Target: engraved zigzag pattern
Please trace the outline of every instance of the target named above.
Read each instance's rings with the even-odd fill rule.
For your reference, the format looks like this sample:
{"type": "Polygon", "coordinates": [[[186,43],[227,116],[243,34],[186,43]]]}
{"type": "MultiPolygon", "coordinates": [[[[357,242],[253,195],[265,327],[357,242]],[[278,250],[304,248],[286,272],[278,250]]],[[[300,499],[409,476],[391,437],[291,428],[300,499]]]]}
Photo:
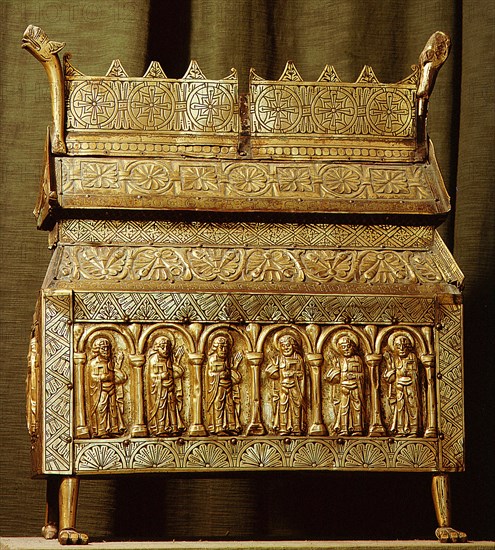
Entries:
{"type": "Polygon", "coordinates": [[[188,321],[211,322],[222,320],[236,321],[270,322],[275,321],[339,323],[352,321],[359,323],[389,323],[398,319],[402,322],[417,323],[434,323],[434,299],[427,298],[344,296],[267,295],[204,293],[199,294],[118,292],[75,292],[74,313],[77,321],[119,321],[130,319],[137,321],[188,321]]]}
{"type": "Polygon", "coordinates": [[[462,468],[464,461],[464,433],[462,381],[461,334],[461,321],[462,311],[461,306],[442,306],[440,310],[441,320],[443,327],[439,332],[440,353],[439,360],[439,370],[441,377],[439,384],[440,404],[439,402],[441,423],[440,429],[444,436],[442,443],[442,466],[446,468],[462,468]]]}
{"type": "Polygon", "coordinates": [[[70,360],[70,344],[68,323],[70,311],[70,295],[61,296],[51,296],[46,298],[45,303],[45,432],[45,471],[63,473],[70,472],[71,466],[70,423],[71,411],[70,391],[67,385],[71,383],[70,360]]]}
{"type": "Polygon", "coordinates": [[[370,247],[409,248],[426,248],[432,245],[433,231],[431,227],[423,226],[416,227],[383,225],[376,226],[352,225],[347,226],[330,224],[286,224],[282,225],[257,223],[232,223],[216,224],[192,222],[141,221],[91,220],[63,220],[60,225],[60,241],[67,243],[77,243],[94,242],[111,244],[126,243],[146,244],[151,242],[157,244],[256,246],[278,246],[307,247],[312,246],[362,248],[370,247]]]}

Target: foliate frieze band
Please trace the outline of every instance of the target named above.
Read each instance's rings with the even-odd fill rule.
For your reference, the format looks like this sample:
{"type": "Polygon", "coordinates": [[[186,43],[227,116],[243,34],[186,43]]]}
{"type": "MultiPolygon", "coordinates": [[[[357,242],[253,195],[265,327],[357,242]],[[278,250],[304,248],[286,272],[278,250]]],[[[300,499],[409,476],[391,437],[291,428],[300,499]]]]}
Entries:
{"type": "Polygon", "coordinates": [[[154,159],[150,160],[63,158],[58,161],[58,184],[64,196],[95,195],[166,196],[168,201],[171,197],[277,198],[369,200],[390,199],[403,200],[430,201],[434,199],[431,186],[435,173],[427,166],[342,164],[308,163],[289,164],[215,161],[181,161],[154,159]]]}
{"type": "Polygon", "coordinates": [[[438,283],[443,281],[443,275],[430,251],[360,250],[323,249],[303,250],[278,248],[259,248],[157,247],[153,246],[137,247],[65,245],[57,273],[57,279],[62,282],[89,281],[159,281],[163,284],[188,281],[255,284],[260,283],[334,283],[395,284],[438,283]]]}

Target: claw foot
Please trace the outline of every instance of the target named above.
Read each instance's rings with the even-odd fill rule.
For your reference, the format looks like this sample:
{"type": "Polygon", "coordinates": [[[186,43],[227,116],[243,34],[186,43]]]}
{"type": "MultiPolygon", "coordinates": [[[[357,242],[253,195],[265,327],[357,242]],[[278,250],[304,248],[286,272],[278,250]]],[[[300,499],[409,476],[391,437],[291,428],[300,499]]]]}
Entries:
{"type": "Polygon", "coordinates": [[[59,543],[63,545],[81,545],[88,544],[89,539],[88,535],[79,532],[73,529],[63,529],[59,532],[58,539],[59,543]]]}
{"type": "Polygon", "coordinates": [[[442,543],[462,543],[467,542],[467,535],[463,532],[457,530],[450,527],[440,527],[436,529],[435,533],[438,539],[442,543]]]}
{"type": "Polygon", "coordinates": [[[58,530],[58,528],[56,524],[52,522],[50,522],[43,526],[41,532],[42,536],[46,539],[53,539],[57,538],[58,530]]]}

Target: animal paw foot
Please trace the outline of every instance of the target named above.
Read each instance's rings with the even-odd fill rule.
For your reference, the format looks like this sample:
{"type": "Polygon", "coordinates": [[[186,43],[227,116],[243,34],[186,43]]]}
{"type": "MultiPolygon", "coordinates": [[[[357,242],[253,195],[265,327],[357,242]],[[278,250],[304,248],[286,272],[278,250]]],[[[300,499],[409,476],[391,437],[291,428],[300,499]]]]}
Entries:
{"type": "Polygon", "coordinates": [[[65,545],[83,545],[88,544],[89,539],[87,535],[83,533],[79,533],[79,532],[73,529],[63,529],[59,532],[58,539],[60,544],[65,545]]]}
{"type": "Polygon", "coordinates": [[[53,539],[57,538],[58,532],[58,528],[56,524],[51,522],[43,526],[41,531],[42,535],[45,539],[53,539]]]}
{"type": "Polygon", "coordinates": [[[467,535],[463,532],[457,530],[450,527],[440,527],[436,529],[435,533],[438,539],[442,543],[462,543],[467,542],[467,535]]]}

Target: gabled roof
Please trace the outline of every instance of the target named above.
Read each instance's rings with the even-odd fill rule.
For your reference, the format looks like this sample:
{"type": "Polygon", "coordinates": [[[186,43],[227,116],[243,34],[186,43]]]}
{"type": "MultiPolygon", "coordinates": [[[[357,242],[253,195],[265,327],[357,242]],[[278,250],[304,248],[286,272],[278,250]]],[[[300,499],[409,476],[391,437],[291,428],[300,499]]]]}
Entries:
{"type": "Polygon", "coordinates": [[[410,76],[393,84],[380,83],[371,67],[365,66],[355,83],[342,82],[334,67],[326,66],[316,82],[304,81],[293,63],[288,62],[279,80],[265,80],[251,70],[248,95],[239,95],[236,70],[221,80],[208,80],[194,60],[182,79],[169,79],[158,62],[152,62],[142,77],[129,77],[119,60],[114,60],[105,76],[85,76],[65,55],[63,70],[57,53],[64,45],[50,40],[40,28],[29,26],[22,43],[45,67],[51,83],[53,120],[44,189],[39,211],[41,227],[49,211],[52,218],[63,217],[66,209],[113,209],[162,211],[181,210],[333,214],[337,215],[428,216],[435,221],[449,210],[449,202],[433,152],[426,135],[427,104],[438,71],[448,54],[450,39],[438,31],[429,40],[410,76]]]}

